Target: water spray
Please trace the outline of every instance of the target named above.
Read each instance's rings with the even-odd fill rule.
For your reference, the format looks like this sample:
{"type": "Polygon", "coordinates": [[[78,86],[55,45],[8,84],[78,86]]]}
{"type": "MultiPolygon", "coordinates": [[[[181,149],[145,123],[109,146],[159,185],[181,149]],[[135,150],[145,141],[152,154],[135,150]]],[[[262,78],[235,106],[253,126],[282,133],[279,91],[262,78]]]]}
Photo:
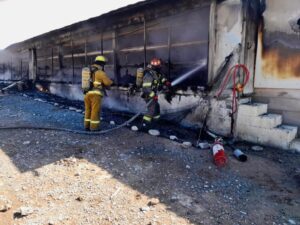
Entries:
{"type": "Polygon", "coordinates": [[[203,60],[199,66],[190,71],[189,71],[176,79],[173,81],[172,81],[171,85],[172,87],[177,85],[181,83],[185,80],[193,75],[197,72],[203,69],[207,64],[207,60],[203,60]]]}

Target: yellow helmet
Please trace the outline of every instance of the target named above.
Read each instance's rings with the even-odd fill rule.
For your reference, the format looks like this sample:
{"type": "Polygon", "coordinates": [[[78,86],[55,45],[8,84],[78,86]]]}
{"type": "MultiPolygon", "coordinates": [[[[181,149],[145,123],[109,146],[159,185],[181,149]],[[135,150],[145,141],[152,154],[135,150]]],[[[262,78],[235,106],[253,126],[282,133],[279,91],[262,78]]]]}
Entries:
{"type": "Polygon", "coordinates": [[[106,63],[106,58],[104,56],[100,55],[101,56],[97,56],[95,59],[95,62],[99,62],[106,63]]]}

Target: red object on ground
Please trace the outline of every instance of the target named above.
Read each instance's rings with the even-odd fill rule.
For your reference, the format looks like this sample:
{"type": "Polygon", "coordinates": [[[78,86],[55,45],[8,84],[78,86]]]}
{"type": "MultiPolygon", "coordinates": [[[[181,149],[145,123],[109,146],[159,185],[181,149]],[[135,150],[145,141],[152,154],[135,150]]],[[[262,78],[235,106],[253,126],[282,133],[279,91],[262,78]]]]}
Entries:
{"type": "Polygon", "coordinates": [[[218,140],[216,140],[212,148],[213,151],[214,163],[219,167],[225,166],[227,162],[227,160],[224,148],[222,143],[218,140]]]}

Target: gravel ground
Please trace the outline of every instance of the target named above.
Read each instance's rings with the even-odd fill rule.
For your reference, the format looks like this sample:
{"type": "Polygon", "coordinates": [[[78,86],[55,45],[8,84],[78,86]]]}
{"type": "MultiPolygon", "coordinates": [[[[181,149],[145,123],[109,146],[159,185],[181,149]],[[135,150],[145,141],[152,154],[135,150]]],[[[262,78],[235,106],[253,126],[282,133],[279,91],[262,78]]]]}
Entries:
{"type": "MultiPolygon", "coordinates": [[[[146,134],[133,132],[126,127],[102,136],[89,136],[53,131],[19,130],[0,130],[0,225],[7,225],[82,224],[90,225],[95,224],[143,224],[147,225],[182,224],[300,224],[300,156],[282,150],[265,148],[263,152],[253,152],[247,144],[241,143],[240,147],[248,156],[248,161],[244,163],[237,161],[229,150],[227,151],[228,163],[225,168],[216,168],[212,161],[211,151],[184,147],[179,143],[160,137],[153,137],[146,134]]],[[[19,125],[43,125],[75,129],[82,129],[83,114],[79,107],[69,109],[70,105],[60,105],[54,97],[49,104],[40,96],[10,94],[0,96],[0,126],[19,125]]],[[[175,130],[184,139],[191,140],[190,132],[175,130]]],[[[117,123],[121,122],[124,118],[113,117],[106,111],[104,119],[114,118],[117,123]]],[[[113,127],[107,122],[102,122],[103,129],[113,127]]],[[[169,125],[168,130],[173,126],[169,125]]]]}

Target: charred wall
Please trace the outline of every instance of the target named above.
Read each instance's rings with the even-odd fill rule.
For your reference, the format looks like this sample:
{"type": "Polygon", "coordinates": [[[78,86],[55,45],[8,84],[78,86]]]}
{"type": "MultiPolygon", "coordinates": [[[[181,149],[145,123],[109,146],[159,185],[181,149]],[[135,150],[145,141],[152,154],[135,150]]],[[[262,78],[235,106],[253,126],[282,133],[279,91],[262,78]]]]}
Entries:
{"type": "Polygon", "coordinates": [[[266,0],[266,8],[261,21],[258,37],[258,45],[256,65],[255,90],[255,100],[268,103],[270,113],[271,112],[283,114],[284,123],[300,126],[300,44],[300,21],[299,0],[291,0],[287,2],[276,0],[266,0]]]}
{"type": "MultiPolygon", "coordinates": [[[[244,94],[252,94],[254,89],[253,85],[254,81],[255,61],[258,24],[260,16],[261,5],[259,0],[229,0],[225,1],[218,1],[215,7],[215,12],[210,32],[211,38],[210,37],[211,42],[210,51],[212,61],[209,78],[212,83],[218,76],[225,76],[225,74],[230,67],[237,64],[245,64],[248,68],[250,72],[250,80],[244,90],[244,94]],[[227,61],[228,63],[224,68],[224,62],[227,61]]],[[[240,75],[240,82],[244,79],[242,72],[240,75]]]]}
{"type": "MultiPolygon", "coordinates": [[[[228,55],[235,51],[231,65],[238,63],[249,63],[250,69],[254,70],[254,57],[247,47],[243,49],[239,46],[251,46],[244,43],[252,42],[251,51],[255,50],[255,33],[246,32],[252,28],[256,30],[255,19],[246,20],[251,16],[252,5],[256,6],[259,1],[237,0],[218,1],[214,0],[150,0],[123,8],[92,19],[68,26],[11,46],[6,50],[12,52],[14,57],[21,54],[27,55],[29,67],[27,77],[45,85],[51,93],[72,99],[82,100],[83,96],[80,89],[82,67],[89,65],[93,62],[96,55],[103,54],[109,59],[106,68],[107,74],[114,80],[118,87],[114,88],[104,102],[105,106],[114,109],[133,112],[144,105],[139,96],[128,97],[125,87],[134,82],[137,67],[145,67],[153,56],[160,57],[164,62],[164,72],[171,81],[204,63],[207,65],[191,77],[180,84],[179,89],[183,89],[183,92],[178,91],[172,105],[160,98],[163,113],[184,112],[185,119],[181,121],[189,126],[201,126],[208,104],[203,98],[203,87],[208,86],[215,77],[228,55]]],[[[225,100],[213,103],[213,109],[208,124],[212,130],[224,135],[230,134],[231,127],[230,114],[230,108],[225,100]]],[[[17,75],[11,72],[10,79],[17,79],[17,75]]],[[[249,92],[254,89],[251,82],[249,92]]],[[[1,64],[9,64],[9,60],[1,64]]],[[[20,63],[20,59],[15,61],[20,63]]]]}
{"type": "MultiPolygon", "coordinates": [[[[134,81],[135,72],[138,67],[144,67],[153,56],[161,57],[164,62],[164,72],[171,80],[175,79],[181,74],[208,60],[208,40],[210,5],[210,1],[206,0],[170,1],[155,1],[151,0],[128,7],[57,30],[45,34],[9,47],[7,50],[13,53],[13,58],[1,63],[0,67],[10,68],[11,80],[17,80],[35,73],[37,80],[44,82],[51,82],[79,84],[81,80],[81,68],[92,63],[96,55],[103,54],[108,58],[107,73],[120,86],[125,86],[134,81]],[[31,63],[31,72],[22,67],[31,63]],[[25,55],[20,60],[20,54],[25,55]],[[32,51],[36,52],[32,58],[32,51]]],[[[186,81],[182,86],[205,86],[207,82],[207,67],[191,79],[186,81]]]]}
{"type": "Polygon", "coordinates": [[[28,51],[22,51],[17,54],[14,53],[7,50],[3,50],[1,51],[0,52],[0,81],[6,81],[17,80],[28,79],[29,67],[29,60],[28,55],[29,55],[28,51]]]}
{"type": "Polygon", "coordinates": [[[258,37],[258,44],[259,46],[257,54],[257,71],[255,85],[258,88],[274,88],[299,89],[300,83],[300,77],[299,73],[300,69],[300,21],[299,0],[290,0],[288,3],[277,0],[272,1],[268,0],[266,2],[266,9],[261,20],[260,29],[258,37]]]}

